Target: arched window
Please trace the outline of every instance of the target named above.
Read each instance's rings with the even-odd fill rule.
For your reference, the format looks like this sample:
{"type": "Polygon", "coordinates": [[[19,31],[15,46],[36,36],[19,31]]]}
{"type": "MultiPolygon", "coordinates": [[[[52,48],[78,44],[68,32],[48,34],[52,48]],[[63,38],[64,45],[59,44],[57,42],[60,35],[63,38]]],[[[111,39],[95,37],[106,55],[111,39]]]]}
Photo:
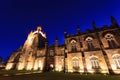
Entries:
{"type": "Polygon", "coordinates": [[[113,55],[114,64],[115,63],[117,68],[120,69],[120,55],[118,54],[117,54],[113,55]]]}
{"type": "Polygon", "coordinates": [[[61,55],[64,55],[64,50],[61,50],[61,55]]]}
{"type": "Polygon", "coordinates": [[[96,56],[92,56],[90,59],[92,66],[93,69],[97,69],[100,68],[98,58],[96,56]]]}
{"type": "Polygon", "coordinates": [[[71,42],[71,52],[76,52],[77,51],[76,46],[76,42],[77,41],[73,40],[71,42]]]}
{"type": "Polygon", "coordinates": [[[48,55],[53,56],[54,56],[54,51],[52,50],[50,50],[50,54],[48,55]]]}
{"type": "Polygon", "coordinates": [[[18,62],[20,57],[20,52],[19,55],[18,53],[14,59],[14,62],[17,63],[18,62]]]}
{"type": "Polygon", "coordinates": [[[40,59],[39,61],[39,65],[38,63],[39,70],[42,70],[42,63],[40,59]]]}
{"type": "Polygon", "coordinates": [[[105,35],[105,39],[107,40],[109,47],[110,48],[116,48],[117,46],[114,40],[114,36],[111,34],[109,33],[105,35]]]}
{"type": "Polygon", "coordinates": [[[61,59],[62,71],[64,68],[64,59],[61,59]]]}
{"type": "Polygon", "coordinates": [[[73,60],[73,69],[78,70],[79,68],[79,59],[77,58],[73,58],[72,62],[73,60]]]}
{"type": "Polygon", "coordinates": [[[94,50],[93,42],[93,38],[91,37],[87,37],[86,40],[88,48],[88,50],[94,50]]]}

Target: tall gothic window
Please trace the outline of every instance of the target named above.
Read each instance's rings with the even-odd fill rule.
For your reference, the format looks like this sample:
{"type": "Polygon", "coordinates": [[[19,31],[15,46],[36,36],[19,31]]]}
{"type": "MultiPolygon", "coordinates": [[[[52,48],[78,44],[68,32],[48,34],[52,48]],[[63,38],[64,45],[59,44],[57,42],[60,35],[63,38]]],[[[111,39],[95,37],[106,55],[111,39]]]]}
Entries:
{"type": "Polygon", "coordinates": [[[20,57],[20,53],[15,57],[14,62],[18,62],[20,57]]]}
{"type": "Polygon", "coordinates": [[[116,54],[117,55],[113,55],[113,57],[114,63],[115,63],[117,68],[120,69],[120,55],[116,54]]]}
{"type": "Polygon", "coordinates": [[[79,68],[79,59],[77,58],[73,58],[73,69],[78,70],[79,68]]]}
{"type": "Polygon", "coordinates": [[[93,42],[93,38],[91,37],[87,37],[86,40],[88,48],[88,50],[94,50],[93,42]]]}
{"type": "Polygon", "coordinates": [[[105,38],[107,41],[110,49],[111,48],[116,48],[117,46],[114,40],[114,36],[111,34],[107,34],[106,33],[105,38]]]}
{"type": "Polygon", "coordinates": [[[100,68],[98,58],[96,56],[92,56],[90,59],[92,66],[93,69],[97,69],[100,68]]]}
{"type": "Polygon", "coordinates": [[[54,56],[54,51],[52,50],[50,50],[50,56],[54,56]]]}
{"type": "Polygon", "coordinates": [[[76,46],[76,42],[77,41],[73,40],[71,42],[71,50],[72,52],[76,52],[77,51],[76,46]]]}
{"type": "Polygon", "coordinates": [[[38,64],[39,70],[42,70],[42,63],[40,59],[39,61],[39,66],[38,64]]]}
{"type": "Polygon", "coordinates": [[[61,59],[62,70],[63,68],[64,70],[64,59],[61,59]]]}
{"type": "Polygon", "coordinates": [[[61,55],[64,55],[64,50],[61,50],[61,55]]]}

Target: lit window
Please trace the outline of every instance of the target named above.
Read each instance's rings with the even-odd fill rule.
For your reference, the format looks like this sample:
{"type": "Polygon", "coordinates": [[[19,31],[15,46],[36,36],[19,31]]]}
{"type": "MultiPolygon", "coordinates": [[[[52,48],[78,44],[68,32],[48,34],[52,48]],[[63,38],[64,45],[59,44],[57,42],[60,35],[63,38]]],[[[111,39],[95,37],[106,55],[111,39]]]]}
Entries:
{"type": "Polygon", "coordinates": [[[92,66],[93,69],[97,69],[100,68],[98,58],[94,56],[93,55],[90,59],[92,66]]]}
{"type": "Polygon", "coordinates": [[[39,61],[39,66],[38,64],[39,70],[42,70],[42,63],[40,59],[39,61]]]}
{"type": "Polygon", "coordinates": [[[62,62],[61,66],[62,64],[62,69],[64,69],[64,59],[61,59],[61,64],[62,62]]]}
{"type": "Polygon", "coordinates": [[[117,68],[119,69],[120,67],[120,55],[117,54],[113,56],[113,59],[115,63],[117,68]]]}
{"type": "Polygon", "coordinates": [[[79,60],[76,58],[74,58],[73,61],[73,69],[78,70],[79,68],[79,60]]]}

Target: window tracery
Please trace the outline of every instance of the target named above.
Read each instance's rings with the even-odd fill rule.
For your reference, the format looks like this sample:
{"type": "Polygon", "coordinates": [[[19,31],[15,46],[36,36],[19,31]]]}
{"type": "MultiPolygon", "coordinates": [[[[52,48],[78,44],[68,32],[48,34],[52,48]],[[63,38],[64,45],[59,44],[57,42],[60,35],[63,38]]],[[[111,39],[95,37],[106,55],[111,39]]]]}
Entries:
{"type": "Polygon", "coordinates": [[[87,37],[86,39],[88,50],[93,50],[94,49],[93,42],[93,38],[91,37],[87,37]]]}
{"type": "Polygon", "coordinates": [[[73,58],[72,62],[73,60],[73,69],[78,70],[79,68],[79,59],[77,58],[73,58]]]}
{"type": "Polygon", "coordinates": [[[72,52],[76,52],[77,51],[76,46],[76,40],[71,40],[71,50],[72,52]]]}
{"type": "Polygon", "coordinates": [[[117,68],[120,69],[120,55],[118,54],[117,54],[113,55],[114,64],[115,63],[117,68]]]}
{"type": "Polygon", "coordinates": [[[98,58],[96,56],[92,56],[90,59],[91,63],[93,69],[97,69],[100,68],[98,58]]]}
{"type": "Polygon", "coordinates": [[[105,35],[105,39],[107,40],[109,47],[110,48],[116,48],[117,46],[114,40],[114,35],[113,35],[109,33],[105,35]]]}

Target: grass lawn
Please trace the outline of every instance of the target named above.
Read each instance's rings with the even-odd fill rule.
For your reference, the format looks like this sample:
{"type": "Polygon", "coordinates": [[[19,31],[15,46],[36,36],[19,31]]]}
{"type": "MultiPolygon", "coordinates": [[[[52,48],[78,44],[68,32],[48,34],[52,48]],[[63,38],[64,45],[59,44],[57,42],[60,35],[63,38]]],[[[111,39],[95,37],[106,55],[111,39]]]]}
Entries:
{"type": "Polygon", "coordinates": [[[120,75],[110,75],[96,74],[87,74],[89,75],[81,74],[83,75],[77,74],[69,74],[71,73],[67,74],[56,72],[47,72],[45,73],[38,73],[30,74],[18,75],[4,76],[0,76],[0,80],[120,80],[120,75]]]}
{"type": "Polygon", "coordinates": [[[3,74],[11,74],[22,73],[35,72],[37,71],[33,70],[26,70],[28,71],[24,70],[0,70],[0,75],[3,74]]]}

